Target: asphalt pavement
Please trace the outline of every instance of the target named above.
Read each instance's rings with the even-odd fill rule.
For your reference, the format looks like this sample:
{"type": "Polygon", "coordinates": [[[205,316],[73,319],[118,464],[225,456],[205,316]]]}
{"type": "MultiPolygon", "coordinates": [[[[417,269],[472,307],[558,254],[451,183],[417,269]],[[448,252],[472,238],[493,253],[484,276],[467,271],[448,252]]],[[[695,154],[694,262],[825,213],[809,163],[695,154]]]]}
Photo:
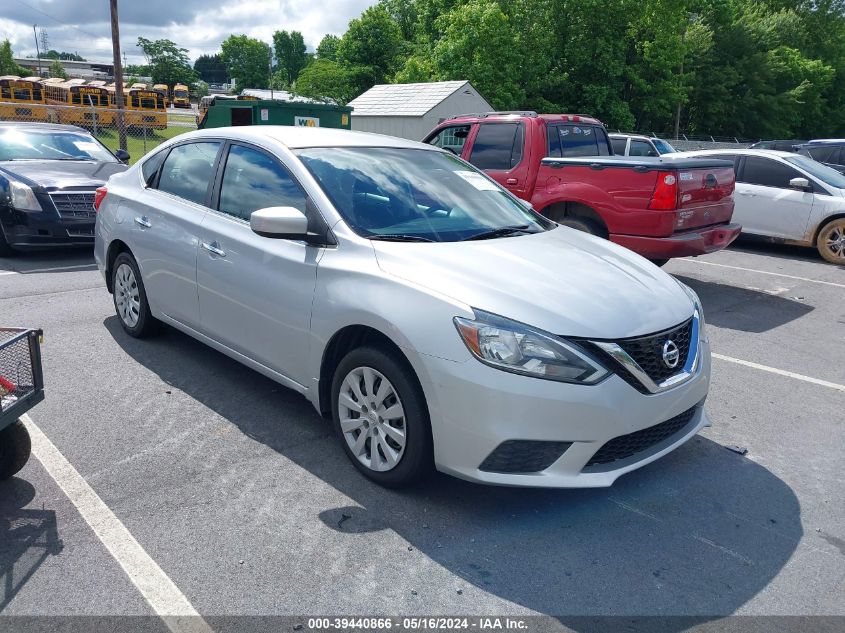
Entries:
{"type": "MultiPolygon", "coordinates": [[[[668,456],[619,479],[611,489],[537,490],[484,487],[440,475],[411,491],[386,491],[362,478],[347,460],[330,427],[303,398],[171,328],[154,339],[139,341],[124,334],[89,252],[36,253],[0,260],[0,324],[43,327],[46,400],[30,412],[34,423],[197,612],[207,617],[242,615],[553,615],[562,625],[581,630],[579,616],[695,615],[711,622],[728,615],[845,615],[845,362],[845,269],[827,264],[808,249],[744,242],[726,251],[699,258],[671,261],[666,268],[701,294],[714,353],[712,386],[707,406],[714,425],[668,456]]],[[[17,477],[0,485],[0,617],[19,615],[143,615],[155,612],[127,562],[114,552],[46,465],[34,457],[17,477]]]]}

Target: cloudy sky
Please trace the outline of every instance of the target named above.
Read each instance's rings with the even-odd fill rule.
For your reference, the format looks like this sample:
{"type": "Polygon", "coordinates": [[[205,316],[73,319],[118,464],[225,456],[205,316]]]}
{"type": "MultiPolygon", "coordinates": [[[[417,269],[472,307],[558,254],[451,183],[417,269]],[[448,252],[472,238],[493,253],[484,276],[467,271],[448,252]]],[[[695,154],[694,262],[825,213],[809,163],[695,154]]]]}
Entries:
{"type": "MultiPolygon", "coordinates": [[[[202,53],[214,53],[228,34],[245,34],[270,42],[273,31],[281,29],[301,31],[309,49],[313,49],[326,33],[343,34],[350,19],[356,17],[368,6],[375,4],[375,0],[118,0],[122,49],[129,63],[143,63],[144,59],[136,45],[139,35],[151,39],[167,38],[188,49],[192,60],[202,53]]],[[[0,0],[0,40],[10,39],[15,56],[36,56],[32,24],[46,28],[51,49],[77,52],[87,59],[95,61],[111,61],[109,0],[0,0]]]]}

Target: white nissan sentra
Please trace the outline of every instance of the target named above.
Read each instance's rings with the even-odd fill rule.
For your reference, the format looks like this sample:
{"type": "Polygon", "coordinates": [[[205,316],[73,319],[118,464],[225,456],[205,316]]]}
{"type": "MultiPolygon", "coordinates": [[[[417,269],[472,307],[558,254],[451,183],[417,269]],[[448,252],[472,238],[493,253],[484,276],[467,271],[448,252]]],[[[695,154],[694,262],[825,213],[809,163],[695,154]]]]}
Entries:
{"type": "Polygon", "coordinates": [[[709,423],[703,407],[709,384],[710,354],[700,302],[693,291],[630,250],[544,219],[475,168],[443,149],[391,137],[331,129],[260,126],[202,130],[168,141],[97,192],[96,256],[124,331],[137,338],[152,334],[163,321],[305,396],[320,413],[332,419],[343,449],[360,472],[386,487],[410,484],[432,468],[472,481],[519,486],[599,487],[676,449],[709,423]]]}

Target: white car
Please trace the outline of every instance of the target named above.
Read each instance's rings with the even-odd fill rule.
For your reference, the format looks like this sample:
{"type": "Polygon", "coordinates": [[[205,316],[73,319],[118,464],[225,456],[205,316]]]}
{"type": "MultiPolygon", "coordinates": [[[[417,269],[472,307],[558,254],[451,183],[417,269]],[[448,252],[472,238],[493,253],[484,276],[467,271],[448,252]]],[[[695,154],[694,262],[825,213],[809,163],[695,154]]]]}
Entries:
{"type": "Polygon", "coordinates": [[[709,387],[710,355],[701,306],[693,291],[630,250],[543,218],[480,171],[447,151],[425,144],[378,135],[321,128],[260,126],[211,129],[186,133],[162,145],[96,193],[95,255],[124,331],[134,337],[148,336],[163,321],[305,396],[319,412],[333,420],[341,445],[360,472],[385,486],[399,486],[418,479],[431,466],[469,480],[498,484],[555,487],[608,487],[618,476],[655,460],[683,444],[709,422],[703,406],[709,387]]]}
{"type": "Polygon", "coordinates": [[[739,149],[735,150],[704,150],[679,153],[678,157],[700,156],[734,161],[736,174],[735,206],[732,220],[742,225],[742,232],[765,237],[781,242],[815,247],[824,259],[832,263],[845,265],[845,175],[806,156],[794,153],[770,150],[739,149]]]}
{"type": "Polygon", "coordinates": [[[669,142],[659,138],[640,135],[617,133],[608,133],[615,155],[626,156],[636,156],[641,157],[646,156],[655,157],[663,155],[676,153],[677,151],[669,142]]]}

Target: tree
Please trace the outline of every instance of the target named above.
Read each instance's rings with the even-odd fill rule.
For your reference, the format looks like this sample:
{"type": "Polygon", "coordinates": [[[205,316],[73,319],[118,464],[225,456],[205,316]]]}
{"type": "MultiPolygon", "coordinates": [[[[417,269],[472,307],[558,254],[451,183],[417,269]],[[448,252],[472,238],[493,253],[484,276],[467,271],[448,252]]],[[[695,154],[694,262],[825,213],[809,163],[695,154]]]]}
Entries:
{"type": "Polygon", "coordinates": [[[194,70],[201,80],[209,84],[219,84],[226,83],[228,79],[228,75],[226,66],[219,54],[209,55],[205,54],[199,56],[194,64],[194,70]]]}
{"type": "Polygon", "coordinates": [[[198,98],[209,95],[209,87],[207,82],[201,80],[197,80],[192,86],[191,92],[198,98]]]}
{"type": "Polygon", "coordinates": [[[479,92],[487,97],[496,108],[508,110],[517,108],[526,98],[520,83],[520,52],[513,45],[514,36],[508,18],[495,0],[471,0],[436,19],[436,27],[444,33],[443,38],[435,44],[433,57],[436,74],[443,79],[468,79],[479,92]]]}
{"type": "Polygon", "coordinates": [[[307,65],[308,60],[307,49],[301,32],[280,30],[273,33],[273,44],[277,65],[277,70],[281,70],[286,77],[288,85],[294,82],[302,69],[307,65]]]}
{"type": "Polygon", "coordinates": [[[141,64],[142,65],[134,64],[129,64],[124,67],[124,73],[134,75],[147,77],[151,76],[151,68],[149,65],[141,64]]]}
{"type": "Polygon", "coordinates": [[[50,77],[57,78],[68,79],[68,75],[60,61],[56,58],[51,64],[49,70],[50,77]]]}
{"type": "Polygon", "coordinates": [[[220,56],[226,67],[230,77],[234,79],[240,89],[249,88],[267,88],[269,83],[270,47],[262,41],[243,35],[230,35],[221,45],[222,52],[220,56]]]}
{"type": "Polygon", "coordinates": [[[86,59],[75,53],[71,53],[62,51],[61,52],[51,49],[50,50],[42,54],[42,58],[51,59],[56,59],[66,61],[86,61],[86,59]]]}
{"type": "Polygon", "coordinates": [[[170,86],[180,83],[190,85],[197,79],[196,74],[191,67],[187,54],[187,49],[180,47],[170,40],[164,39],[152,41],[139,36],[136,44],[141,48],[148,62],[153,83],[162,83],[170,86]]]}
{"type": "Polygon", "coordinates": [[[400,66],[405,45],[400,28],[383,6],[375,5],[365,10],[359,18],[350,21],[347,32],[342,37],[337,50],[338,60],[346,65],[367,68],[374,79],[374,83],[383,83],[393,76],[400,66]]]}
{"type": "Polygon", "coordinates": [[[314,99],[322,99],[327,98],[344,105],[363,92],[361,85],[371,86],[373,79],[369,69],[365,67],[352,67],[330,60],[317,58],[302,71],[296,81],[296,93],[300,95],[314,99]]]}
{"type": "Polygon", "coordinates": [[[24,68],[15,62],[10,42],[7,38],[0,45],[0,75],[11,75],[24,76],[29,74],[24,68]]]}
{"type": "Polygon", "coordinates": [[[337,50],[339,45],[340,39],[337,35],[327,34],[321,40],[316,49],[316,58],[326,60],[337,61],[337,50]]]}

